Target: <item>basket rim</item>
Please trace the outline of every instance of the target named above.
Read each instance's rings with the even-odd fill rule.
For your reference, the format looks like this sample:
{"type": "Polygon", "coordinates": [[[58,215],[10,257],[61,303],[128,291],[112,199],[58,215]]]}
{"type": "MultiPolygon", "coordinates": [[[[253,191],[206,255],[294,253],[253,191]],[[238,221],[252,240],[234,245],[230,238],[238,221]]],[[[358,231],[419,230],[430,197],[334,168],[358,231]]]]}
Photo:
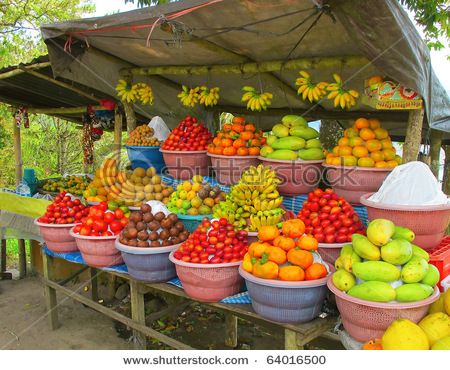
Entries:
{"type": "MultiPolygon", "coordinates": [[[[286,281],[271,279],[264,279],[256,277],[244,270],[243,271],[242,264],[239,268],[239,274],[247,281],[261,285],[277,288],[283,288],[294,289],[309,288],[318,287],[326,285],[329,277],[333,272],[329,272],[326,277],[320,279],[305,281],[286,281]]],[[[325,262],[328,266],[331,265],[325,262]]]]}
{"type": "Polygon", "coordinates": [[[175,264],[184,267],[199,269],[223,268],[239,266],[242,263],[242,259],[241,261],[225,263],[213,264],[204,264],[185,262],[177,259],[173,256],[175,252],[175,250],[169,254],[169,260],[175,264]]]}
{"type": "Polygon", "coordinates": [[[71,236],[77,239],[88,240],[94,241],[99,240],[114,240],[118,238],[118,235],[106,236],[85,236],[77,234],[76,235],[73,231],[73,228],[71,228],[69,233],[70,233],[71,236]]]}
{"type": "Polygon", "coordinates": [[[153,150],[157,148],[158,148],[159,150],[160,146],[137,146],[125,145],[126,148],[137,149],[142,149],[146,150],[151,149],[153,150]]]}
{"type": "Polygon", "coordinates": [[[351,242],[348,242],[344,243],[319,243],[318,246],[320,248],[328,249],[341,248],[345,246],[346,245],[351,244],[351,242]]]}
{"type": "Polygon", "coordinates": [[[368,198],[376,193],[373,192],[364,194],[360,197],[360,203],[367,207],[372,207],[372,208],[388,210],[403,211],[435,211],[450,210],[450,204],[434,205],[396,205],[398,204],[391,205],[389,204],[370,201],[368,198]]]}
{"type": "Polygon", "coordinates": [[[178,219],[183,220],[193,220],[197,221],[201,220],[205,217],[207,217],[211,219],[212,215],[213,214],[199,215],[187,215],[174,213],[177,215],[178,219]]]}
{"type": "Polygon", "coordinates": [[[361,299],[349,296],[335,287],[332,281],[332,273],[327,281],[327,285],[330,291],[333,293],[339,298],[351,303],[357,304],[373,308],[384,309],[409,309],[422,307],[430,304],[436,301],[439,297],[440,293],[439,288],[435,285],[433,294],[423,300],[414,302],[389,303],[381,302],[374,302],[361,299]]]}
{"type": "Polygon", "coordinates": [[[241,156],[237,155],[232,156],[220,155],[209,153],[207,151],[207,155],[211,157],[223,159],[259,159],[259,156],[257,155],[245,155],[241,156]]]}
{"type": "Polygon", "coordinates": [[[43,223],[38,221],[39,216],[38,218],[35,218],[33,222],[34,224],[40,227],[57,228],[65,228],[70,227],[71,229],[77,225],[81,224],[81,222],[77,223],[63,224],[51,224],[43,223]]]}
{"type": "Polygon", "coordinates": [[[207,150],[193,151],[185,151],[177,150],[179,151],[171,150],[165,150],[160,147],[159,151],[163,153],[176,154],[196,154],[207,153],[207,150]]]}
{"type": "Polygon", "coordinates": [[[327,168],[332,168],[346,170],[353,170],[369,172],[393,172],[391,171],[395,168],[384,168],[370,167],[350,166],[340,166],[332,165],[328,164],[324,161],[322,165],[327,168]]]}
{"type": "Polygon", "coordinates": [[[258,156],[258,159],[264,162],[270,162],[279,163],[290,164],[288,163],[295,164],[322,164],[323,166],[324,161],[322,160],[304,160],[300,159],[292,160],[288,160],[272,159],[260,156],[258,156]]]}
{"type": "Polygon", "coordinates": [[[170,246],[160,247],[155,247],[143,248],[128,246],[121,243],[118,238],[117,238],[115,242],[115,246],[119,251],[130,254],[137,255],[149,255],[167,253],[179,248],[180,247],[182,243],[175,244],[170,246]]]}

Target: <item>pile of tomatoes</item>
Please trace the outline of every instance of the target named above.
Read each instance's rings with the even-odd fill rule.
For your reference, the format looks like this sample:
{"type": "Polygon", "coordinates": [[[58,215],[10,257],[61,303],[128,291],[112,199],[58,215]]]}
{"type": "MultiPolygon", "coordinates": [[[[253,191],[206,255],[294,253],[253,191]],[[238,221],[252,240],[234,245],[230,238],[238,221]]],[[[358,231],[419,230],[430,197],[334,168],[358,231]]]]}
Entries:
{"type": "Polygon", "coordinates": [[[86,206],[82,204],[78,198],[73,198],[64,191],[55,197],[54,202],[47,206],[46,213],[38,219],[39,222],[49,224],[70,224],[77,223],[81,222],[81,219],[88,214],[89,210],[86,206]]]}
{"type": "Polygon", "coordinates": [[[207,150],[208,145],[212,140],[212,135],[204,125],[198,121],[197,117],[192,117],[188,115],[176,127],[165,141],[162,147],[163,150],[184,151],[194,151],[207,150]]]}
{"type": "Polygon", "coordinates": [[[200,225],[180,247],[174,254],[174,257],[185,262],[205,264],[217,264],[241,261],[246,253],[248,248],[247,239],[247,232],[242,230],[236,231],[233,225],[224,218],[212,221],[205,217],[200,225]]]}
{"type": "Polygon", "coordinates": [[[125,215],[122,209],[118,208],[113,211],[109,210],[106,202],[102,202],[89,208],[88,209],[88,214],[80,220],[81,224],[75,226],[73,232],[83,236],[109,236],[118,235],[127,224],[129,219],[125,215]]]}
{"type": "Polygon", "coordinates": [[[352,234],[365,234],[365,227],[354,209],[344,198],[340,197],[331,189],[322,190],[316,189],[308,194],[308,198],[303,204],[302,209],[297,216],[306,224],[305,233],[313,235],[316,240],[320,243],[342,243],[351,242],[352,238],[352,234]]]}
{"type": "Polygon", "coordinates": [[[231,124],[224,124],[223,128],[213,140],[212,144],[208,145],[208,152],[211,154],[231,156],[256,156],[260,154],[260,149],[266,141],[261,130],[256,130],[256,127],[251,123],[246,123],[244,117],[234,117],[231,124]]]}

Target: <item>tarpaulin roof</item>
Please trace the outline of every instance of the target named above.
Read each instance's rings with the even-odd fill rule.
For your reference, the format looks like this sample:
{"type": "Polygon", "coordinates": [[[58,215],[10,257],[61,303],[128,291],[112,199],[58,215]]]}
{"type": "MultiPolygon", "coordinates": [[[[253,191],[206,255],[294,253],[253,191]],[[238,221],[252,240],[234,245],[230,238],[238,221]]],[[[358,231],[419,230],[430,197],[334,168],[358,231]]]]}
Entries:
{"type": "MultiPolygon", "coordinates": [[[[386,76],[418,92],[424,99],[429,126],[450,132],[450,100],[431,68],[429,52],[406,13],[396,0],[374,0],[368,1],[336,0],[327,2],[306,0],[212,0],[186,0],[103,17],[77,20],[42,27],[42,33],[47,45],[54,74],[113,95],[122,68],[154,66],[207,66],[279,60],[304,59],[306,69],[312,73],[314,80],[331,81],[333,72],[341,74],[347,86],[362,91],[364,80],[373,75],[386,76]]],[[[381,112],[359,103],[349,112],[343,112],[327,99],[311,110],[312,105],[304,102],[296,95],[295,86],[298,70],[282,70],[262,73],[245,73],[169,74],[135,77],[133,81],[146,81],[152,86],[156,102],[151,106],[136,106],[136,111],[149,116],[160,115],[172,126],[189,111],[179,103],[177,96],[183,84],[190,86],[206,85],[220,87],[220,108],[231,112],[242,110],[242,86],[251,85],[274,93],[271,109],[259,115],[258,122],[268,128],[274,123],[274,117],[290,111],[307,111],[308,117],[347,119],[363,114],[381,118],[394,135],[404,135],[408,112],[381,112]]]]}

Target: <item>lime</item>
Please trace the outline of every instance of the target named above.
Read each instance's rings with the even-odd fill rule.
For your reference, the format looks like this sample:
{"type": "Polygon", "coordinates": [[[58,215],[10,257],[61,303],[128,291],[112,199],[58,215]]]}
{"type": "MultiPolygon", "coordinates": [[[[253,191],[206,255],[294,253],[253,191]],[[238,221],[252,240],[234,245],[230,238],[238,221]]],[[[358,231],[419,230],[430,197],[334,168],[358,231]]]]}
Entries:
{"type": "Polygon", "coordinates": [[[186,210],[189,210],[187,209],[191,208],[191,202],[187,200],[184,200],[182,203],[182,208],[186,210]]]}

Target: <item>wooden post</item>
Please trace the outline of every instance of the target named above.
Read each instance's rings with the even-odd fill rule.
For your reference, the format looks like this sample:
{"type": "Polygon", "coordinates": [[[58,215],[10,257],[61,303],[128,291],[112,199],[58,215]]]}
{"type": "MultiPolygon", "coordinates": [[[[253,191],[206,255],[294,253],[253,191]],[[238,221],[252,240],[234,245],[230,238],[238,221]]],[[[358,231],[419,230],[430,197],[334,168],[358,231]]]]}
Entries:
{"type": "Polygon", "coordinates": [[[18,239],[18,243],[19,263],[19,278],[21,279],[25,277],[26,276],[27,266],[26,251],[25,240],[23,239],[18,239]]]}
{"type": "Polygon", "coordinates": [[[1,239],[0,252],[0,275],[4,272],[6,271],[6,239],[1,239]]]}
{"type": "Polygon", "coordinates": [[[296,350],[303,349],[303,347],[302,346],[298,346],[297,341],[297,333],[294,331],[287,329],[285,329],[285,350],[296,350]]]}
{"type": "MultiPolygon", "coordinates": [[[[144,294],[139,290],[140,283],[139,283],[133,279],[130,279],[130,286],[131,308],[131,314],[132,320],[140,324],[145,325],[145,309],[144,294]]],[[[146,336],[142,333],[136,330],[133,330],[134,344],[134,348],[137,350],[146,350],[146,336]]]]}
{"type": "Polygon", "coordinates": [[[226,313],[225,316],[225,345],[229,347],[233,348],[237,347],[238,343],[238,320],[237,316],[230,314],[226,313]]]}
{"type": "Polygon", "coordinates": [[[422,130],[424,114],[424,109],[417,109],[415,110],[411,110],[409,113],[405,142],[403,148],[403,163],[405,163],[418,160],[417,159],[420,148],[422,136],[422,130]]]}
{"type": "Polygon", "coordinates": [[[90,267],[89,270],[90,274],[91,286],[91,297],[93,301],[98,302],[99,299],[98,294],[98,276],[99,272],[96,268],[90,267]]]}
{"type": "MultiPolygon", "coordinates": [[[[46,305],[49,323],[52,330],[56,330],[59,326],[58,319],[57,305],[56,290],[46,284],[44,286],[46,305]]],[[[53,257],[48,256],[44,251],[42,254],[43,258],[43,262],[44,276],[46,280],[53,280],[54,270],[54,261],[53,257]]]]}
{"type": "Polygon", "coordinates": [[[445,155],[444,174],[443,182],[442,187],[444,193],[448,195],[450,195],[450,145],[445,145],[444,148],[445,155]]]}
{"type": "Polygon", "coordinates": [[[117,108],[115,112],[114,123],[114,144],[113,149],[118,166],[119,165],[120,159],[121,146],[122,136],[122,115],[121,113],[117,108]]]}
{"type": "MultiPolygon", "coordinates": [[[[136,127],[136,118],[132,102],[122,102],[126,119],[127,125],[127,131],[129,135],[136,127]]],[[[122,78],[128,83],[126,84],[132,85],[133,81],[133,76],[130,72],[124,71],[122,75],[122,78]]]]}
{"type": "Polygon", "coordinates": [[[15,164],[15,174],[16,186],[19,184],[22,179],[22,155],[21,144],[20,129],[16,124],[15,120],[13,120],[13,132],[14,142],[15,164]]]}
{"type": "Polygon", "coordinates": [[[440,153],[442,145],[442,141],[443,133],[442,131],[432,129],[431,132],[431,148],[430,152],[431,160],[431,169],[434,175],[439,179],[440,159],[440,153]]]}

